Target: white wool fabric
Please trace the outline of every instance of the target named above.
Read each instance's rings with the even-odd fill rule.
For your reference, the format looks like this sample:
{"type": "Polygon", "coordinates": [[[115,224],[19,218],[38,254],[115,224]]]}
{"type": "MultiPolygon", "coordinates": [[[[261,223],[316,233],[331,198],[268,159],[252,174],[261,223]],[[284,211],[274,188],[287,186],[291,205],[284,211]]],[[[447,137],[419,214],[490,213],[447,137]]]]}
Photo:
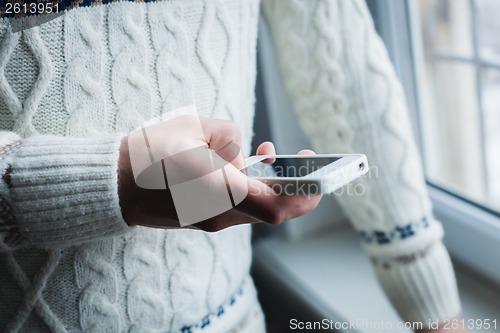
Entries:
{"type": "MultiPolygon", "coordinates": [[[[237,226],[212,234],[191,230],[163,230],[141,227],[128,227],[122,218],[117,189],[118,148],[121,138],[143,122],[180,107],[194,103],[202,116],[234,120],[242,129],[244,154],[249,154],[253,120],[258,0],[174,0],[154,2],[119,2],[74,9],[38,27],[13,34],[7,19],[0,19],[0,251],[0,331],[13,332],[208,332],[211,327],[218,332],[248,333],[264,331],[263,320],[249,273],[251,255],[250,226],[237,226]]],[[[372,164],[379,167],[381,177],[362,180],[368,191],[364,197],[340,197],[343,205],[365,243],[386,292],[405,319],[426,322],[428,317],[441,320],[458,314],[460,309],[450,260],[440,241],[442,233],[439,223],[432,218],[417,153],[410,134],[403,95],[362,1],[264,0],[263,7],[275,40],[285,80],[302,124],[318,150],[332,152],[366,152],[372,164]],[[401,238],[399,229],[415,223],[414,237],[401,238]],[[384,245],[377,242],[385,237],[392,241],[384,245]]]]}
{"type": "Polygon", "coordinates": [[[200,115],[232,120],[240,125],[243,135],[243,148],[248,156],[252,134],[257,26],[259,1],[213,1],[116,2],[71,10],[46,24],[18,33],[12,33],[7,19],[0,20],[0,127],[3,146],[21,141],[0,160],[2,174],[7,182],[0,178],[2,207],[8,205],[9,219],[2,208],[0,278],[0,332],[171,332],[207,330],[213,326],[216,332],[229,331],[238,326],[257,304],[253,285],[249,277],[251,254],[249,225],[235,227],[214,234],[191,230],[164,230],[141,227],[128,227],[122,218],[117,189],[117,164],[120,139],[147,120],[183,106],[195,104],[200,115]],[[243,284],[242,297],[235,297],[243,284]]]}

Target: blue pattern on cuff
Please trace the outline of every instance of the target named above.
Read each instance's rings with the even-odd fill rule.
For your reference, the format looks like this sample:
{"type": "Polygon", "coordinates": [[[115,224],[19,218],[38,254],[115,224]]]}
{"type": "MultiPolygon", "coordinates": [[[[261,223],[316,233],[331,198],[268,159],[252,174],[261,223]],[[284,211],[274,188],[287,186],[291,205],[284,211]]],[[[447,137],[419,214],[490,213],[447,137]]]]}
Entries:
{"type": "Polygon", "coordinates": [[[427,229],[430,227],[432,219],[430,219],[425,215],[421,220],[404,226],[397,226],[392,230],[379,230],[367,231],[361,230],[357,232],[360,237],[362,242],[366,244],[371,244],[386,245],[391,243],[397,240],[404,240],[409,239],[417,235],[420,230],[427,229]]]}

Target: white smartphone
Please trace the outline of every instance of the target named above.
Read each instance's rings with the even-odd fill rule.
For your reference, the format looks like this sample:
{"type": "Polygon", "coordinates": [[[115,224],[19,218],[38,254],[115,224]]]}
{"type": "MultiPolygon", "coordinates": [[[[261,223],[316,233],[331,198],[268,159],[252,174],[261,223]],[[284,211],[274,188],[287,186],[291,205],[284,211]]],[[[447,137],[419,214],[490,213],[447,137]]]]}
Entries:
{"type": "Polygon", "coordinates": [[[278,193],[284,195],[307,195],[330,194],[345,185],[369,171],[368,162],[366,156],[362,154],[319,154],[317,155],[268,155],[252,156],[246,159],[246,166],[245,171],[248,176],[259,180],[269,185],[278,193]]]}

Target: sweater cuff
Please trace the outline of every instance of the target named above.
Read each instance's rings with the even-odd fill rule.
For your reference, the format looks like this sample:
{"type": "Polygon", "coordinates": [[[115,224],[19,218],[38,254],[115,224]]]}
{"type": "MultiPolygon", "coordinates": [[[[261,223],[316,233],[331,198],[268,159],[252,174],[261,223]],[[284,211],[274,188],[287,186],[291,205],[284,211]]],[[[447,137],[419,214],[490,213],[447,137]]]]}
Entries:
{"type": "Polygon", "coordinates": [[[10,193],[19,231],[22,235],[34,244],[41,247],[64,247],[109,236],[119,235],[127,231],[128,227],[122,217],[118,194],[118,166],[119,150],[121,138],[117,136],[110,136],[92,139],[82,138],[47,136],[38,136],[23,140],[23,144],[12,156],[10,180],[10,193]]]}
{"type": "Polygon", "coordinates": [[[376,272],[382,286],[391,301],[403,319],[409,322],[421,322],[425,328],[432,322],[440,322],[457,316],[461,313],[461,308],[452,264],[447,251],[442,242],[438,242],[420,253],[391,260],[373,260],[376,272]]]}
{"type": "Polygon", "coordinates": [[[402,225],[397,225],[387,229],[381,228],[366,230],[358,230],[362,245],[365,251],[372,256],[378,258],[391,258],[403,256],[410,256],[423,250],[438,242],[443,238],[444,232],[441,223],[430,214],[424,216],[420,219],[410,223],[402,225]]]}

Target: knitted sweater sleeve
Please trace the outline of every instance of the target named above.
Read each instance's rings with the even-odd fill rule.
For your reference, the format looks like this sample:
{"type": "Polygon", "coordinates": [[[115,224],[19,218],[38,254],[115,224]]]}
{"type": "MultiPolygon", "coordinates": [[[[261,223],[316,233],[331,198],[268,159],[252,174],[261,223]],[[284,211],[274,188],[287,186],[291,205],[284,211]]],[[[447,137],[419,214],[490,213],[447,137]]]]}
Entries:
{"type": "Polygon", "coordinates": [[[339,153],[359,152],[367,155],[372,168],[368,176],[344,188],[338,196],[340,203],[358,232],[364,248],[371,257],[380,282],[393,304],[405,320],[426,323],[429,319],[441,321],[459,314],[460,306],[453,269],[448,254],[441,241],[443,233],[441,224],[433,218],[417,149],[413,139],[403,91],[394,72],[383,43],[377,35],[364,1],[298,0],[264,0],[261,5],[273,38],[284,82],[304,131],[318,152],[339,153]]]}
{"type": "Polygon", "coordinates": [[[83,138],[48,136],[35,136],[23,139],[14,133],[0,131],[0,251],[10,251],[28,244],[43,248],[68,246],[122,233],[127,230],[127,224],[123,221],[119,204],[117,186],[117,164],[119,152],[120,139],[118,135],[95,138],[83,138]]]}

